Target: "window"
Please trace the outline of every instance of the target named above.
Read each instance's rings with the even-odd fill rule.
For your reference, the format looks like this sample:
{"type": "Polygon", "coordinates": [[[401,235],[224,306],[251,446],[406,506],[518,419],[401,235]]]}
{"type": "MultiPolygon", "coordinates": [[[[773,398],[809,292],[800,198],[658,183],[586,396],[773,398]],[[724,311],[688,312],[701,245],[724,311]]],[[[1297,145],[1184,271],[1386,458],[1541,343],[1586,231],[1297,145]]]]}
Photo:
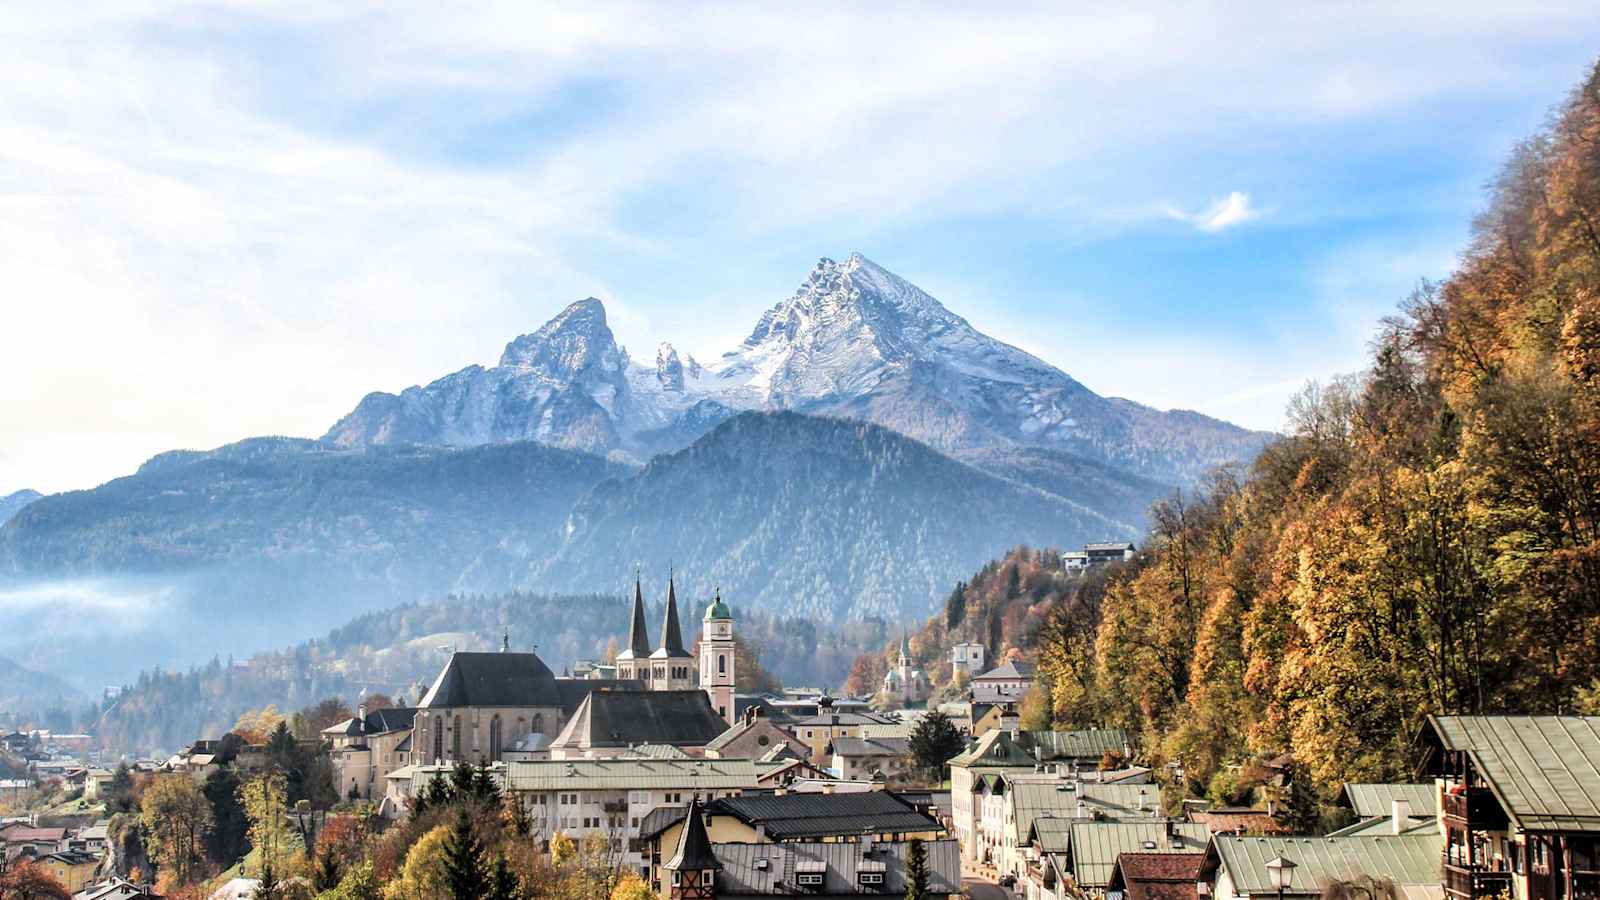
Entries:
{"type": "Polygon", "coordinates": [[[462,719],[459,715],[454,718],[452,734],[452,757],[458,760],[461,756],[462,748],[462,739],[463,723],[462,719]]]}
{"type": "Polygon", "coordinates": [[[884,877],[883,873],[879,872],[861,872],[859,876],[860,883],[866,885],[878,885],[883,883],[884,877]]]}
{"type": "Polygon", "coordinates": [[[433,760],[439,760],[443,758],[443,718],[434,718],[432,740],[433,738],[433,760]]]}
{"type": "Polygon", "coordinates": [[[718,674],[726,674],[726,654],[718,654],[718,674]]]}
{"type": "Polygon", "coordinates": [[[496,715],[491,719],[489,737],[490,747],[489,757],[491,761],[497,761],[501,759],[502,739],[502,728],[500,716],[496,715]]]}
{"type": "Polygon", "coordinates": [[[796,876],[796,880],[799,885],[806,886],[820,886],[823,882],[823,875],[819,873],[801,873],[796,876]]]}

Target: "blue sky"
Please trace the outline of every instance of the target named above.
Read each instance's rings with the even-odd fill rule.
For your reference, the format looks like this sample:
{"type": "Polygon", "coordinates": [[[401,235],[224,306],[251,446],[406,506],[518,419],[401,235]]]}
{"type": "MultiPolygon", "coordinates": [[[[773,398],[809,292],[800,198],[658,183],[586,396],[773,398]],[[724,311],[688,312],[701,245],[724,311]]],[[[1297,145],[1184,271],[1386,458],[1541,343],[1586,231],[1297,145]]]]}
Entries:
{"type": "Polygon", "coordinates": [[[1591,4],[1543,4],[1537,11],[1459,3],[1132,5],[1093,15],[1061,5],[487,4],[193,4],[154,1],[65,10],[58,4],[10,7],[0,24],[0,267],[8,282],[0,312],[0,490],[83,488],[130,471],[153,453],[270,433],[317,435],[370,389],[395,390],[498,355],[503,344],[586,294],[605,299],[619,340],[647,360],[662,339],[708,359],[742,339],[761,311],[792,291],[818,257],[861,252],[927,290],[982,329],[1051,361],[1095,390],[1164,408],[1189,407],[1258,428],[1278,426],[1286,397],[1302,383],[1360,367],[1372,326],[1422,278],[1448,275],[1488,181],[1513,143],[1531,133],[1600,54],[1600,20],[1591,4]]]}

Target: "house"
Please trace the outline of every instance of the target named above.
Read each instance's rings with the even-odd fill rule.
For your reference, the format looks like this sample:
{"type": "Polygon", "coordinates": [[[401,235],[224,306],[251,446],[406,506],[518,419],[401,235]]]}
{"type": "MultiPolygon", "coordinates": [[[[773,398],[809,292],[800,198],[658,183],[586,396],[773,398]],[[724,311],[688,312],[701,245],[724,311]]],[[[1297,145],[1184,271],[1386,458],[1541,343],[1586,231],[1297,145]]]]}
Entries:
{"type": "Polygon", "coordinates": [[[1203,852],[1123,852],[1118,858],[1106,890],[1106,896],[1118,900],[1200,900],[1197,883],[1204,856],[1203,852]]]}
{"type": "Polygon", "coordinates": [[[1200,883],[1210,900],[1275,900],[1279,897],[1318,898],[1328,884],[1366,877],[1391,881],[1405,900],[1441,900],[1439,839],[1431,834],[1334,837],[1258,837],[1214,835],[1201,866],[1200,883]],[[1290,881],[1281,892],[1267,863],[1277,861],[1286,862],[1290,881]]]}
{"type": "MultiPolygon", "coordinates": [[[[756,790],[771,790],[784,786],[801,764],[793,760],[657,759],[604,758],[507,762],[500,776],[507,789],[530,812],[535,839],[547,840],[560,830],[576,840],[592,834],[627,844],[622,864],[642,868],[645,863],[638,840],[640,822],[658,807],[682,805],[697,797],[704,801],[756,790]]],[[[413,766],[407,786],[393,784],[395,791],[419,791],[431,777],[448,777],[448,767],[413,766]]]]}
{"type": "Polygon", "coordinates": [[[983,644],[964,640],[953,645],[951,649],[952,679],[959,675],[963,674],[970,678],[982,673],[985,662],[986,649],[983,644]]]}
{"type": "Polygon", "coordinates": [[[1344,836],[1364,834],[1439,833],[1437,810],[1437,786],[1430,784],[1346,783],[1341,796],[1342,802],[1358,817],[1355,823],[1332,832],[1328,836],[1344,836]]]}
{"type": "Polygon", "coordinates": [[[759,758],[776,746],[795,742],[793,735],[774,722],[766,713],[763,705],[748,705],[744,710],[739,722],[728,728],[705,746],[705,756],[713,758],[759,758]]]}
{"type": "Polygon", "coordinates": [[[35,827],[22,823],[14,823],[0,829],[0,841],[3,841],[4,859],[9,860],[21,855],[42,856],[65,848],[66,829],[61,827],[35,827]]]}
{"type": "Polygon", "coordinates": [[[375,794],[381,795],[387,774],[409,763],[412,731],[417,710],[413,708],[386,708],[369,711],[362,705],[355,716],[323,730],[322,737],[330,742],[335,784],[340,794],[347,799],[373,799],[375,794]]]}
{"type": "Polygon", "coordinates": [[[831,769],[837,776],[850,780],[903,780],[909,776],[913,766],[909,739],[895,737],[865,738],[840,737],[833,742],[831,769]]]}
{"type": "Polygon", "coordinates": [[[551,759],[592,759],[618,756],[639,744],[671,745],[698,756],[727,729],[727,724],[714,708],[706,691],[691,688],[682,690],[596,690],[586,696],[563,729],[549,745],[551,759]]]}
{"type": "Polygon", "coordinates": [[[69,849],[82,850],[97,855],[104,855],[108,846],[108,840],[109,820],[103,820],[80,828],[76,835],[69,840],[69,849]]]}
{"type": "Polygon", "coordinates": [[[1030,842],[1028,837],[1038,819],[1051,818],[1090,823],[1130,822],[1143,823],[1164,823],[1159,788],[1153,785],[1091,784],[1047,773],[1006,772],[985,774],[977,792],[980,815],[975,833],[983,855],[979,857],[1001,872],[1021,877],[1027,876],[1030,842]]]}
{"type": "Polygon", "coordinates": [[[100,861],[100,857],[83,851],[75,850],[62,850],[39,857],[35,860],[35,864],[48,872],[69,892],[77,892],[92,880],[100,861]]]}
{"type": "Polygon", "coordinates": [[[1421,774],[1435,778],[1443,829],[1443,884],[1451,897],[1460,900],[1508,892],[1521,900],[1591,897],[1600,891],[1600,717],[1560,716],[1430,716],[1417,740],[1422,750],[1421,774]]]}
{"type": "Polygon", "coordinates": [[[98,801],[110,787],[115,777],[113,772],[98,768],[91,768],[85,772],[83,787],[84,791],[83,795],[84,799],[93,802],[98,801]]]}
{"type": "Polygon", "coordinates": [[[1120,542],[1103,542],[1086,544],[1083,551],[1090,566],[1113,562],[1121,562],[1132,558],[1136,552],[1136,546],[1130,542],[1122,541],[1120,542]]]}
{"type": "Polygon", "coordinates": [[[1063,569],[1069,573],[1079,573],[1089,568],[1089,557],[1087,552],[1079,550],[1080,551],[1063,551],[1061,555],[1063,569]]]}
{"type": "Polygon", "coordinates": [[[863,725],[886,724],[891,721],[882,716],[868,712],[852,712],[835,710],[831,698],[822,698],[819,702],[819,711],[816,715],[798,719],[788,731],[807,748],[810,759],[821,766],[831,755],[829,749],[835,739],[842,737],[859,737],[863,725]]]}
{"type": "Polygon", "coordinates": [[[1034,667],[1029,663],[1013,660],[1009,660],[1000,666],[973,677],[970,690],[973,702],[998,703],[1013,703],[1019,701],[1031,687],[1034,679],[1034,667]]]}
{"type": "MultiPolygon", "coordinates": [[[[690,803],[670,854],[663,849],[660,876],[651,884],[658,896],[671,900],[709,900],[713,898],[816,898],[855,897],[865,894],[904,896],[907,892],[907,861],[914,843],[908,840],[881,841],[866,834],[856,841],[712,842],[698,803],[690,803]]],[[[918,841],[927,858],[927,897],[948,898],[961,892],[960,856],[952,840],[918,841]]]]}
{"type": "Polygon", "coordinates": [[[35,784],[31,779],[21,778],[17,779],[0,779],[0,804],[12,804],[21,802],[37,788],[35,784]]]}
{"type": "MultiPolygon", "coordinates": [[[[1185,855],[1200,859],[1211,837],[1202,826],[1168,820],[1160,822],[1077,821],[1072,823],[1068,839],[1067,870],[1058,872],[1058,877],[1069,878],[1078,891],[1093,896],[1106,896],[1118,860],[1123,854],[1136,853],[1185,855]]],[[[1059,856],[1052,862],[1059,864],[1059,856]]]]}

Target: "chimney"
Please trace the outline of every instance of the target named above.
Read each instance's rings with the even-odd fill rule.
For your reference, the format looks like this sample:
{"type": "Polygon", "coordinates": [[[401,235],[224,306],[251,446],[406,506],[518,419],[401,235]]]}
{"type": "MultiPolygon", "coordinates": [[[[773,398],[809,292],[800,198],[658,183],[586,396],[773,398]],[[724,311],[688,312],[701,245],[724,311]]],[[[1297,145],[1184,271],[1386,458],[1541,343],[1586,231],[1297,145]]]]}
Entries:
{"type": "Polygon", "coordinates": [[[1396,799],[1391,802],[1391,829],[1393,834],[1399,835],[1408,827],[1410,818],[1409,801],[1402,799],[1396,799]]]}

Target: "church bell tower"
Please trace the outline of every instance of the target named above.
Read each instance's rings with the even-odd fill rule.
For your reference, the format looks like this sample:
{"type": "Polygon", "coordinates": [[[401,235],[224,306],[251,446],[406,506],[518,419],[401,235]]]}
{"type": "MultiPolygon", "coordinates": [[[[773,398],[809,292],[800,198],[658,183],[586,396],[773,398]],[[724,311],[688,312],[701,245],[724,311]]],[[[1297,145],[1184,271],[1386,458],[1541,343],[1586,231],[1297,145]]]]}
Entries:
{"type": "Polygon", "coordinates": [[[705,612],[699,650],[700,668],[700,684],[707,693],[714,708],[731,726],[736,718],[735,699],[735,669],[736,649],[731,611],[721,598],[720,589],[705,612]]]}

